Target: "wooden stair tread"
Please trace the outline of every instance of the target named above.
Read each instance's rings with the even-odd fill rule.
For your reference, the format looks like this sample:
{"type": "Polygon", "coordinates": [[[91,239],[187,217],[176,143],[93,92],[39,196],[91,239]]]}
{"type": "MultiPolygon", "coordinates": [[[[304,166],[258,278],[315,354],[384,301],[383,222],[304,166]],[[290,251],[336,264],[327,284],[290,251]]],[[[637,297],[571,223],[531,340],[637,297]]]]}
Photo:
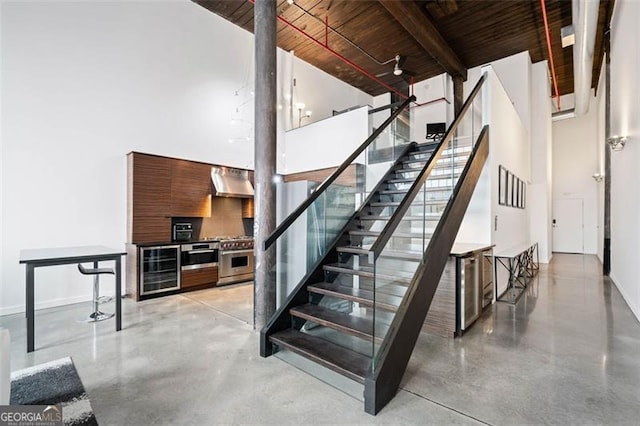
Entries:
{"type": "Polygon", "coordinates": [[[423,255],[422,253],[413,251],[413,252],[404,251],[396,250],[385,250],[381,253],[380,257],[397,259],[403,260],[418,261],[422,260],[423,255]]]}
{"type": "MultiPolygon", "coordinates": [[[[364,269],[354,269],[351,265],[339,263],[333,263],[331,264],[323,265],[323,269],[327,271],[361,276],[369,278],[374,278],[373,270],[372,267],[359,267],[364,269]]],[[[377,273],[376,278],[382,281],[408,284],[412,281],[410,278],[399,276],[394,276],[383,273],[377,273]]]]}
{"type": "Polygon", "coordinates": [[[368,248],[364,248],[359,246],[341,246],[336,248],[337,252],[349,253],[363,255],[367,255],[371,252],[368,248]]]}
{"type": "Polygon", "coordinates": [[[334,283],[329,283],[323,282],[308,286],[308,290],[315,293],[322,294],[355,302],[359,303],[366,306],[373,306],[374,297],[375,295],[375,306],[389,311],[396,311],[403,297],[382,293],[379,291],[374,292],[370,290],[355,288],[334,283]]]}
{"type": "Polygon", "coordinates": [[[350,235],[361,236],[370,236],[375,237],[380,235],[380,231],[360,230],[352,230],[348,231],[350,235]]]}
{"type": "MultiPolygon", "coordinates": [[[[419,252],[414,251],[388,250],[382,251],[381,257],[388,258],[398,259],[403,260],[418,261],[422,260],[423,254],[419,252]]],[[[371,253],[370,249],[358,246],[342,246],[336,248],[337,252],[343,253],[347,253],[359,255],[368,255],[371,253]]]]}
{"type": "Polygon", "coordinates": [[[290,309],[290,315],[304,319],[341,332],[371,341],[374,337],[374,321],[368,318],[351,315],[347,313],[337,311],[314,304],[305,304],[290,309]]]}
{"type": "Polygon", "coordinates": [[[394,190],[384,190],[377,192],[380,194],[386,195],[397,194],[406,194],[408,191],[408,189],[401,190],[397,189],[392,189],[394,190]]]}
{"type": "Polygon", "coordinates": [[[360,383],[364,383],[364,379],[369,371],[370,365],[370,358],[357,352],[345,348],[320,338],[292,329],[289,329],[272,334],[269,338],[271,342],[277,345],[282,346],[293,352],[305,357],[321,365],[360,383]]]}
{"type": "Polygon", "coordinates": [[[400,205],[400,203],[399,201],[395,202],[383,202],[377,201],[379,202],[374,202],[370,203],[370,206],[373,207],[396,207],[400,205]]]}
{"type": "MultiPolygon", "coordinates": [[[[396,232],[392,234],[391,238],[414,238],[412,239],[421,238],[429,238],[432,236],[433,230],[431,230],[425,234],[421,232],[412,233],[410,232],[396,232]]],[[[372,237],[376,237],[380,235],[380,231],[358,230],[353,230],[349,231],[349,235],[359,236],[372,237]]]]}
{"type": "MultiPolygon", "coordinates": [[[[425,219],[437,219],[441,217],[441,213],[426,213],[422,216],[408,216],[403,217],[403,221],[421,221],[425,219]]],[[[390,220],[392,216],[386,215],[382,215],[378,216],[374,215],[361,215],[356,219],[363,221],[386,221],[390,220]]]]}
{"type": "MultiPolygon", "coordinates": [[[[392,178],[394,179],[389,179],[384,182],[390,184],[398,184],[413,183],[415,180],[415,178],[392,178]]],[[[451,179],[451,174],[442,174],[438,175],[430,175],[427,180],[436,180],[451,179]]],[[[461,176],[458,173],[454,174],[455,179],[461,176]]],[[[416,172],[416,170],[411,171],[405,170],[404,173],[412,172],[416,172]]]]}

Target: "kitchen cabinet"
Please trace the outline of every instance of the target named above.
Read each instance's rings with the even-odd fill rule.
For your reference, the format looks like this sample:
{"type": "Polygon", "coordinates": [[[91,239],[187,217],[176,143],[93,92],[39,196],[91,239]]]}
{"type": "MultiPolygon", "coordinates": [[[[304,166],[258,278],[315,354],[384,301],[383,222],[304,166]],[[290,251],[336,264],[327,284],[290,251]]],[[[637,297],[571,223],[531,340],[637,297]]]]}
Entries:
{"type": "Polygon", "coordinates": [[[245,219],[253,219],[254,217],[254,199],[252,198],[244,198],[246,199],[242,199],[242,218],[245,219]]]}
{"type": "Polygon", "coordinates": [[[130,153],[127,158],[128,186],[127,190],[128,202],[128,235],[132,243],[143,243],[166,240],[170,240],[171,179],[171,160],[167,158],[138,153],[130,153]]]}
{"type": "Polygon", "coordinates": [[[171,179],[170,188],[171,204],[170,215],[174,217],[211,217],[211,198],[212,194],[211,179],[211,165],[183,160],[171,159],[171,179]]]}
{"type": "Polygon", "coordinates": [[[424,331],[450,338],[460,335],[477,320],[484,308],[493,302],[493,277],[491,263],[493,245],[481,244],[454,244],[432,301],[423,326],[424,331]]]}
{"type": "Polygon", "coordinates": [[[190,270],[183,270],[181,277],[181,288],[184,289],[192,287],[200,286],[209,284],[210,285],[214,285],[218,280],[218,267],[216,266],[203,268],[190,270]]]}

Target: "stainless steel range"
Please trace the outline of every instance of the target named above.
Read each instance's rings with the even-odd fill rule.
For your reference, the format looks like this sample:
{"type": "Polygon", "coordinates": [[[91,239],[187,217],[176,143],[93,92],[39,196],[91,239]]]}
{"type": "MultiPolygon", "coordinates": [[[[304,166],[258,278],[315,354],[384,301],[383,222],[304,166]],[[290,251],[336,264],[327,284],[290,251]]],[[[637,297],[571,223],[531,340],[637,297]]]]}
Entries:
{"type": "Polygon", "coordinates": [[[253,280],[254,278],[254,251],[253,253],[254,242],[253,238],[248,236],[240,236],[238,237],[221,237],[219,245],[219,276],[218,285],[222,285],[253,280]]]}

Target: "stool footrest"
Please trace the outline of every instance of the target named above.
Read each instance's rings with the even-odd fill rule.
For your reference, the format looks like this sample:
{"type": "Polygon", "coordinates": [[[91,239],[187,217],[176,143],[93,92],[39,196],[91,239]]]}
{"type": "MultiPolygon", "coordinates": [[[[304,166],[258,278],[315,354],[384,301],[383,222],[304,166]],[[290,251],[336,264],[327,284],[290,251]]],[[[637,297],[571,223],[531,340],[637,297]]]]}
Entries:
{"type": "Polygon", "coordinates": [[[86,323],[97,322],[105,320],[112,318],[116,314],[112,313],[104,313],[100,311],[97,311],[92,313],[86,317],[78,320],[78,322],[82,322],[86,323]]]}

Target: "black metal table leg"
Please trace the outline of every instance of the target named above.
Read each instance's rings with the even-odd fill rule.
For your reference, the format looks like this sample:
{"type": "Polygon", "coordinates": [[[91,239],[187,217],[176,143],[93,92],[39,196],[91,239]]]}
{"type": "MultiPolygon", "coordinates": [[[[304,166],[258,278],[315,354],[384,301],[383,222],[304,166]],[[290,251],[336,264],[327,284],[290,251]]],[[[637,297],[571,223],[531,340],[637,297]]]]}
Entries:
{"type": "Polygon", "coordinates": [[[34,343],[35,339],[34,332],[34,318],[35,314],[34,303],[34,273],[35,267],[29,263],[26,267],[26,304],[27,326],[27,352],[34,352],[34,343]]]}
{"type": "Polygon", "coordinates": [[[121,275],[121,257],[119,256],[115,258],[116,280],[116,332],[121,330],[121,283],[122,282],[121,275]]]}

